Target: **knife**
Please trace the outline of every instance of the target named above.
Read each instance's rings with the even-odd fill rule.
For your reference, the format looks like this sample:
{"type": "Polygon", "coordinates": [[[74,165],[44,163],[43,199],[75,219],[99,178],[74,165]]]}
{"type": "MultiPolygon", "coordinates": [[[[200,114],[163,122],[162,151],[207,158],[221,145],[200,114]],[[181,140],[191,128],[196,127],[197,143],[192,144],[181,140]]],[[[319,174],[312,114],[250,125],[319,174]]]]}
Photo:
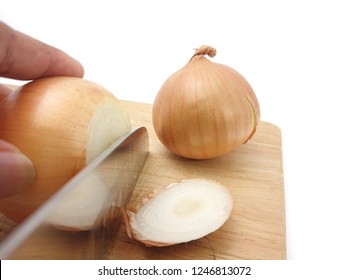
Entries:
{"type": "Polygon", "coordinates": [[[15,228],[0,245],[0,259],[102,259],[106,257],[107,251],[115,240],[121,224],[121,208],[126,206],[129,201],[147,158],[149,141],[147,129],[143,126],[133,129],[128,133],[117,140],[72,178],[41,206],[26,220],[15,228]],[[68,198],[74,195],[77,188],[86,188],[86,186],[106,189],[101,197],[96,196],[89,202],[98,205],[92,212],[86,201],[78,201],[78,198],[73,202],[85,206],[83,213],[94,212],[89,214],[87,228],[73,229],[69,222],[73,221],[75,212],[66,211],[69,207],[68,198]]]}

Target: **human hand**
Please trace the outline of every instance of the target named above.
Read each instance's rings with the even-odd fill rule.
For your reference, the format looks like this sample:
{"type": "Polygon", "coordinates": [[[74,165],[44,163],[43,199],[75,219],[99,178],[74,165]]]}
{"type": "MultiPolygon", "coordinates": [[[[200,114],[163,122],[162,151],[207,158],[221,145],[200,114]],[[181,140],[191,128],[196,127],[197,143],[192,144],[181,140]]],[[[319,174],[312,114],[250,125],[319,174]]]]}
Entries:
{"type": "MultiPolygon", "coordinates": [[[[84,69],[80,63],[60,50],[46,44],[13,29],[0,21],[0,76],[3,77],[21,80],[30,80],[52,76],[68,76],[83,77],[84,73],[84,69]]],[[[35,169],[30,159],[20,152],[20,150],[11,144],[1,139],[0,133],[0,197],[13,195],[22,191],[32,183],[35,178],[35,169]]],[[[11,93],[12,89],[0,84],[0,101],[11,93]]]]}

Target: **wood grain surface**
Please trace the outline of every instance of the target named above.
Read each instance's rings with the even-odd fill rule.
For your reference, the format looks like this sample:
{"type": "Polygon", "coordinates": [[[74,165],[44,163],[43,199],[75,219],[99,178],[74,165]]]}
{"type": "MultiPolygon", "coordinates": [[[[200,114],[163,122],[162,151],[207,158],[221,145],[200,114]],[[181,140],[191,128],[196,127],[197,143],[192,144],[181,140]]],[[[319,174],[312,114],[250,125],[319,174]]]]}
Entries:
{"type": "MultiPolygon", "coordinates": [[[[282,161],[281,132],[279,128],[270,123],[260,122],[256,133],[252,139],[246,144],[229,154],[215,159],[207,160],[190,160],[179,157],[168,151],[158,140],[153,129],[151,119],[151,112],[152,106],[148,104],[126,101],[122,101],[129,113],[133,126],[146,126],[149,132],[149,154],[143,170],[134,191],[132,199],[137,199],[143,195],[143,190],[149,188],[160,188],[184,179],[197,178],[204,178],[216,180],[230,188],[235,202],[231,216],[227,222],[218,230],[201,239],[182,244],[165,247],[147,247],[127,236],[125,226],[121,225],[117,235],[109,246],[102,258],[107,259],[170,259],[174,260],[185,259],[207,260],[220,259],[286,259],[286,239],[285,206],[282,161]]],[[[58,233],[50,228],[44,236],[35,241],[35,252],[19,254],[15,258],[26,259],[43,258],[47,259],[82,258],[88,258],[89,252],[81,251],[67,234],[64,238],[64,246],[55,247],[54,251],[43,254],[39,244],[44,239],[48,240],[58,233]]],[[[0,240],[14,227],[13,223],[0,215],[0,240]]],[[[86,235],[82,233],[82,240],[86,235]]]]}
{"type": "Polygon", "coordinates": [[[232,215],[222,228],[204,238],[184,244],[160,248],[146,247],[139,243],[128,238],[124,227],[121,228],[113,247],[109,251],[107,257],[113,259],[286,259],[286,251],[285,204],[282,163],[281,130],[274,125],[266,122],[261,122],[252,140],[230,154],[216,159],[195,161],[184,159],[172,154],[160,143],[153,130],[151,119],[151,105],[124,101],[124,105],[128,110],[134,126],[143,125],[148,128],[150,137],[150,152],[141,176],[133,194],[133,199],[142,194],[141,189],[148,188],[164,187],[174,182],[191,178],[207,178],[217,180],[230,188],[235,201],[232,215]]]}

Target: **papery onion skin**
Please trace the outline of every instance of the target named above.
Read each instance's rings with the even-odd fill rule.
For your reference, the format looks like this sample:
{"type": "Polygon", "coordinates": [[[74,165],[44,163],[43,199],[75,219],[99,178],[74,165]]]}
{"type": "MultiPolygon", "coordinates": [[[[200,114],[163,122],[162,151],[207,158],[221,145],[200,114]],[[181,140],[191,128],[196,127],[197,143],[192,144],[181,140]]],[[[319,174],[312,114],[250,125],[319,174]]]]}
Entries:
{"type": "Polygon", "coordinates": [[[207,159],[225,155],[249,140],[254,134],[260,119],[260,107],[256,96],[251,86],[242,75],[230,67],[222,64],[212,62],[203,55],[214,56],[216,52],[212,47],[202,46],[185,66],[167,79],[160,89],[154,102],[152,115],[154,129],[160,141],[170,150],[180,156],[193,159],[207,159]]]}
{"type": "MultiPolygon", "coordinates": [[[[36,179],[28,189],[20,194],[10,197],[0,199],[0,211],[15,222],[21,222],[74,175],[86,165],[87,144],[90,137],[94,137],[88,129],[95,112],[102,109],[99,104],[107,103],[114,107],[115,114],[119,114],[119,121],[120,131],[115,132],[114,137],[124,134],[131,129],[130,121],[126,112],[113,94],[98,84],[80,78],[66,77],[52,77],[36,80],[18,88],[8,96],[0,101],[1,118],[0,123],[0,138],[14,144],[32,161],[36,171],[36,179]]],[[[108,138],[108,142],[117,140],[108,138]]],[[[101,151],[106,147],[100,147],[101,151]]],[[[103,146],[108,144],[103,142],[103,146]]]]}

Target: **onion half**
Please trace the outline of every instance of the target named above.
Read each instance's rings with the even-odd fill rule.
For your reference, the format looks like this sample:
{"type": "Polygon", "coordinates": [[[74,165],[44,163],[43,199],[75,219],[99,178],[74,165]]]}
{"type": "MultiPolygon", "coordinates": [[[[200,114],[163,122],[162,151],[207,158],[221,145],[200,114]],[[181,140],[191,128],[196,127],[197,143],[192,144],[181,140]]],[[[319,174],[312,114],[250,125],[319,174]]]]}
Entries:
{"type": "Polygon", "coordinates": [[[32,185],[24,192],[15,196],[0,199],[0,210],[9,218],[17,222],[22,221],[91,160],[118,138],[130,130],[131,126],[128,114],[113,94],[104,88],[97,84],[83,79],[70,77],[53,77],[36,80],[16,89],[13,93],[0,101],[1,118],[0,123],[0,138],[17,146],[25,155],[31,159],[36,170],[36,178],[32,185]]]}

